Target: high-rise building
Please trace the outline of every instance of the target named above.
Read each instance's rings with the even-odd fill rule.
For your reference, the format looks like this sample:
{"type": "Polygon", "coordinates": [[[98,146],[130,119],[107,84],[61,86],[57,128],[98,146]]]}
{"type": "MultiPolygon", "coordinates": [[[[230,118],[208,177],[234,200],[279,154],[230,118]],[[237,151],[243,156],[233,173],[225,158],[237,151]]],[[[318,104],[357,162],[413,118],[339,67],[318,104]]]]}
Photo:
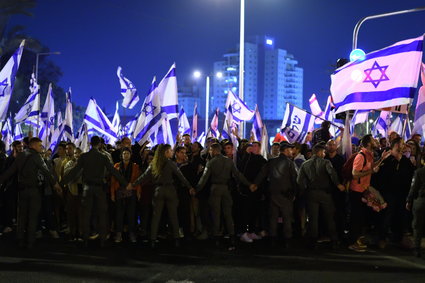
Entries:
{"type": "MultiPolygon", "coordinates": [[[[274,39],[269,37],[260,37],[256,36],[245,43],[245,61],[244,84],[244,102],[253,110],[257,104],[264,120],[282,120],[286,105],[286,101],[302,108],[303,96],[303,69],[297,66],[298,62],[295,58],[284,49],[276,48],[274,39]]],[[[239,62],[239,46],[235,50],[231,50],[223,55],[223,60],[214,63],[214,73],[223,72],[223,78],[219,79],[213,78],[213,87],[210,98],[210,113],[217,107],[224,110],[228,89],[232,90],[236,94],[238,94],[239,62]]]]}

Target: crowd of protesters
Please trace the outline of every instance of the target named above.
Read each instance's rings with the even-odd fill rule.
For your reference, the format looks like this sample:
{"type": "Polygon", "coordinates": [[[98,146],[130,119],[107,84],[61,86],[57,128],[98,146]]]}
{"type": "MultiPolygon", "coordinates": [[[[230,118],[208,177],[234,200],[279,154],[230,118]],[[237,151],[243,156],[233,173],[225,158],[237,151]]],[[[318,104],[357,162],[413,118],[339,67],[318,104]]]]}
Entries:
{"type": "Polygon", "coordinates": [[[12,142],[10,153],[6,154],[4,143],[0,142],[0,234],[15,233],[19,247],[32,248],[38,238],[45,237],[66,239],[87,247],[89,241],[98,238],[102,247],[111,242],[118,244],[124,241],[133,243],[142,242],[154,247],[161,243],[159,239],[172,239],[174,246],[180,246],[182,240],[189,241],[212,239],[216,245],[234,249],[239,241],[248,245],[255,241],[266,241],[272,246],[281,245],[290,249],[294,238],[303,239],[310,249],[325,244],[331,249],[345,247],[356,252],[365,252],[370,244],[384,250],[389,242],[413,251],[419,256],[425,221],[425,178],[420,135],[416,134],[404,142],[394,131],[386,138],[375,139],[369,134],[353,142],[353,155],[347,159],[341,155],[339,141],[332,138],[328,131],[328,125],[324,124],[322,128],[312,133],[305,144],[292,144],[286,141],[273,143],[266,157],[261,154],[262,143],[239,138],[237,146],[225,139],[207,138],[204,145],[192,141],[189,135],[178,136],[176,145],[163,144],[150,148],[147,143],[140,145],[125,137],[113,146],[104,143],[103,139],[96,136],[91,138],[91,151],[84,153],[71,142],[61,142],[54,153],[44,150],[40,138],[29,138],[12,142]]]}

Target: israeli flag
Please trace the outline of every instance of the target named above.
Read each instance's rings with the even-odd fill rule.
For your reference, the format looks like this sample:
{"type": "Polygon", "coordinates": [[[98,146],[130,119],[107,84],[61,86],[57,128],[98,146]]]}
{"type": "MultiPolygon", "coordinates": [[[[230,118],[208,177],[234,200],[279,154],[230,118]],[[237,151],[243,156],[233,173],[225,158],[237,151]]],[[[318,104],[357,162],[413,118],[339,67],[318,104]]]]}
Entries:
{"type": "Polygon", "coordinates": [[[38,116],[40,113],[40,96],[39,91],[40,87],[36,82],[34,73],[32,73],[30,81],[30,94],[24,104],[15,116],[14,121],[15,119],[15,123],[21,123],[27,120],[36,120],[38,116]]]}
{"type": "Polygon", "coordinates": [[[135,128],[137,123],[138,118],[140,114],[139,112],[138,114],[123,126],[121,130],[122,134],[121,138],[122,137],[127,137],[132,138],[134,133],[135,128]]]}
{"type": "Polygon", "coordinates": [[[60,142],[64,140],[64,126],[62,122],[54,131],[52,135],[51,141],[49,146],[49,150],[50,148],[54,154],[55,153],[60,142]]]}
{"type": "Polygon", "coordinates": [[[252,129],[251,131],[255,141],[261,141],[263,133],[263,129],[264,125],[262,121],[261,116],[258,109],[258,105],[256,105],[254,120],[253,122],[252,129]]]}
{"type": "Polygon", "coordinates": [[[97,104],[94,98],[91,98],[87,107],[84,118],[84,121],[87,125],[87,130],[93,129],[104,135],[105,137],[109,138],[109,140],[113,142],[117,139],[117,134],[114,129],[111,122],[101,109],[97,104]]]}
{"type": "Polygon", "coordinates": [[[47,147],[50,144],[53,133],[54,132],[55,118],[56,115],[54,107],[54,101],[52,89],[52,84],[49,84],[48,92],[46,98],[44,106],[40,116],[43,123],[43,127],[39,133],[39,137],[42,141],[43,142],[43,146],[47,147]]]}
{"type": "Polygon", "coordinates": [[[380,115],[375,122],[372,130],[372,132],[376,137],[379,133],[382,137],[387,137],[387,133],[389,128],[390,122],[390,118],[391,112],[387,111],[381,111],[380,115]]]}
{"type": "Polygon", "coordinates": [[[176,68],[175,62],[170,68],[168,72],[160,82],[157,87],[157,92],[160,98],[161,105],[162,111],[166,113],[169,120],[173,119],[178,117],[178,91],[177,87],[176,68]]]}
{"type": "Polygon", "coordinates": [[[116,104],[116,108],[112,121],[112,125],[117,133],[119,132],[120,127],[120,123],[119,108],[119,104],[117,100],[116,104]]]}
{"type": "Polygon", "coordinates": [[[423,41],[423,36],[399,42],[393,45],[377,51],[372,52],[366,55],[364,59],[359,59],[353,62],[348,63],[335,71],[331,76],[331,92],[337,113],[349,110],[369,110],[408,104],[413,100],[418,82],[418,76],[420,69],[422,57],[423,41]]]}
{"type": "Polygon", "coordinates": [[[254,111],[250,110],[246,104],[230,90],[229,89],[226,104],[226,111],[231,107],[233,115],[233,120],[237,123],[241,122],[242,121],[248,121],[252,119],[255,113],[254,111]]]}
{"type": "Polygon", "coordinates": [[[199,137],[197,137],[196,141],[200,143],[202,145],[204,145],[205,144],[206,136],[205,132],[203,131],[199,137]]]}
{"type": "Polygon", "coordinates": [[[13,140],[13,134],[12,129],[11,118],[9,117],[4,124],[1,131],[3,141],[4,141],[6,148],[6,152],[10,150],[10,145],[12,144],[13,140]]]}
{"type": "Polygon", "coordinates": [[[191,130],[189,122],[186,114],[183,108],[184,107],[182,107],[179,113],[179,117],[178,130],[180,134],[190,134],[191,132],[191,130]]]}
{"type": "MultiPolygon", "coordinates": [[[[192,122],[192,135],[191,137],[192,141],[196,141],[198,136],[198,117],[197,104],[195,103],[193,115],[192,122]]],[[[207,130],[206,128],[205,131],[207,130]]]]}
{"type": "Polygon", "coordinates": [[[355,125],[359,124],[364,123],[367,121],[370,111],[368,110],[356,110],[351,121],[350,126],[350,133],[354,133],[354,131],[355,125]]]}
{"type": "Polygon", "coordinates": [[[81,149],[83,152],[87,152],[89,149],[89,145],[88,134],[87,125],[83,122],[76,134],[75,139],[75,143],[76,147],[81,149]]]}
{"type": "MultiPolygon", "coordinates": [[[[331,136],[336,137],[341,134],[340,128],[344,128],[344,124],[335,119],[335,112],[333,108],[332,96],[328,96],[327,103],[325,110],[322,115],[322,118],[327,121],[331,122],[331,124],[329,130],[331,136]]],[[[320,124],[324,121],[322,120],[321,119],[320,124]]],[[[316,119],[316,125],[318,119],[316,119]]]]}
{"type": "Polygon", "coordinates": [[[233,110],[230,104],[225,115],[225,118],[223,127],[222,136],[223,138],[231,140],[232,138],[233,133],[232,132],[236,127],[236,125],[233,119],[234,118],[233,111],[233,110]]]}
{"type": "Polygon", "coordinates": [[[299,108],[287,103],[287,104],[281,128],[281,132],[286,139],[291,143],[297,142],[304,143],[308,133],[314,128],[314,116],[299,108]]]}
{"type": "Polygon", "coordinates": [[[117,76],[118,76],[121,88],[121,93],[123,97],[122,107],[126,108],[131,109],[136,105],[139,100],[139,98],[137,94],[137,90],[133,83],[125,77],[122,73],[122,68],[118,66],[117,72],[117,76]]]}
{"type": "Polygon", "coordinates": [[[407,118],[406,124],[406,128],[404,132],[404,136],[403,137],[405,141],[406,141],[411,138],[412,134],[411,124],[410,123],[408,115],[406,115],[406,120],[407,118]]]}
{"type": "Polygon", "coordinates": [[[218,129],[219,115],[219,108],[217,108],[214,115],[210,125],[210,130],[211,136],[215,138],[219,138],[220,134],[218,129]]]}
{"type": "Polygon", "coordinates": [[[162,114],[160,97],[157,91],[155,80],[155,77],[152,82],[151,87],[149,93],[145,99],[143,103],[141,111],[136,124],[133,136],[136,141],[141,145],[156,131],[161,124],[163,116],[162,114]]]}
{"type": "Polygon", "coordinates": [[[22,129],[20,124],[15,124],[14,135],[14,140],[23,140],[24,136],[22,129]]]}
{"type": "Polygon", "coordinates": [[[421,75],[422,85],[419,90],[418,95],[417,103],[415,112],[414,127],[412,133],[416,133],[421,134],[423,135],[425,126],[425,86],[424,88],[425,82],[425,65],[423,62],[422,64],[421,71],[421,75]]]}
{"type": "Polygon", "coordinates": [[[24,48],[25,40],[23,40],[19,47],[8,61],[0,72],[0,121],[5,121],[6,119],[11,96],[15,82],[15,78],[17,73],[24,48]]]}
{"type": "Polygon", "coordinates": [[[390,132],[394,131],[395,132],[401,136],[402,136],[403,129],[403,125],[400,116],[397,116],[391,124],[389,129],[389,133],[390,132]]]}
{"type": "MultiPolygon", "coordinates": [[[[312,114],[319,117],[322,117],[324,113],[323,112],[318,102],[316,95],[313,93],[309,100],[310,109],[312,114]]],[[[321,124],[322,122],[322,120],[320,119],[316,119],[315,123],[317,124],[321,124]]]]}
{"type": "Polygon", "coordinates": [[[261,139],[260,144],[261,142],[261,154],[267,161],[268,157],[269,147],[270,146],[269,142],[269,138],[267,130],[265,123],[262,128],[262,132],[261,139]]]}
{"type": "Polygon", "coordinates": [[[66,98],[66,103],[64,129],[64,136],[67,140],[72,142],[74,141],[73,126],[73,112],[71,98],[71,90],[70,88],[68,93],[67,91],[66,98]]]}

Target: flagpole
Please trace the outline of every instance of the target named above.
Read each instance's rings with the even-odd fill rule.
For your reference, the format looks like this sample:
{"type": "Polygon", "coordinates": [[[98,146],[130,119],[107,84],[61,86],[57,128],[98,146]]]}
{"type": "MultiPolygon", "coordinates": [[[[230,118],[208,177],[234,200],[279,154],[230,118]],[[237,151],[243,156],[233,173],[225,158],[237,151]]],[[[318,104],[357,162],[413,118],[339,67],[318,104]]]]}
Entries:
{"type": "Polygon", "coordinates": [[[287,104],[288,104],[307,113],[311,115],[316,118],[323,120],[323,121],[327,121],[332,125],[338,128],[340,128],[340,126],[335,124],[330,121],[327,120],[315,115],[310,112],[295,105],[291,103],[287,102],[287,104]]]}
{"type": "MultiPolygon", "coordinates": [[[[245,38],[244,40],[245,30],[245,0],[241,0],[240,4],[240,30],[239,57],[239,97],[243,102],[244,98],[244,48],[244,44],[245,38]]],[[[245,122],[242,122],[240,132],[242,133],[242,137],[246,136],[245,135],[245,122]]]]}

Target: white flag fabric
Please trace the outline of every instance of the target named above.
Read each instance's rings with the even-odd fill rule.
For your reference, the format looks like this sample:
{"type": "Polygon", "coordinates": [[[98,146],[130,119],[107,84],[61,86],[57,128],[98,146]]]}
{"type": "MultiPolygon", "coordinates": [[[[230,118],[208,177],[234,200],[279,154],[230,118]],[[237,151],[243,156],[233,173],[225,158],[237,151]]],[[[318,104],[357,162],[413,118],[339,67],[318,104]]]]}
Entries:
{"type": "Polygon", "coordinates": [[[160,82],[157,87],[157,92],[160,98],[161,105],[162,111],[166,113],[169,120],[173,119],[178,117],[178,93],[177,84],[176,71],[176,67],[175,62],[170,68],[168,72],[160,82]]]}
{"type": "Polygon", "coordinates": [[[395,120],[391,123],[391,125],[389,129],[389,133],[390,132],[394,131],[395,132],[401,136],[402,136],[403,129],[403,125],[400,116],[397,116],[395,120]]]}
{"type": "Polygon", "coordinates": [[[62,123],[58,125],[58,126],[54,131],[51,138],[51,142],[49,146],[49,150],[50,148],[54,154],[55,153],[58,145],[59,145],[60,142],[64,140],[64,132],[63,127],[64,129],[63,123],[62,123]]]}
{"type": "Polygon", "coordinates": [[[140,114],[137,120],[133,136],[136,141],[141,145],[154,133],[155,133],[159,126],[161,126],[162,118],[161,103],[159,93],[158,95],[154,77],[151,85],[150,92],[144,100],[140,114]]]}
{"type": "Polygon", "coordinates": [[[8,61],[0,72],[0,121],[5,121],[6,119],[11,96],[13,90],[15,79],[17,73],[24,48],[25,40],[23,40],[18,48],[8,61]]]}
{"type": "MultiPolygon", "coordinates": [[[[191,136],[192,142],[196,141],[198,136],[198,117],[197,104],[195,103],[193,115],[192,122],[192,134],[191,136]]],[[[207,131],[207,129],[204,130],[207,131]]]]}
{"type": "Polygon", "coordinates": [[[261,145],[261,154],[266,160],[268,159],[269,145],[269,138],[267,130],[265,123],[262,128],[261,145]]]}
{"type": "Polygon", "coordinates": [[[24,136],[22,129],[20,124],[15,124],[14,135],[14,140],[23,140],[24,136]]]}
{"type": "MultiPolygon", "coordinates": [[[[313,93],[309,100],[310,109],[312,114],[319,117],[322,117],[324,113],[321,108],[318,102],[316,95],[313,93]]],[[[317,124],[321,124],[323,120],[319,119],[316,119],[315,122],[317,124]]]]}
{"type": "Polygon", "coordinates": [[[230,90],[228,92],[228,96],[227,98],[225,108],[226,106],[226,113],[230,106],[231,107],[233,115],[233,120],[238,123],[242,121],[248,121],[252,119],[255,113],[255,111],[250,110],[246,104],[230,90]]]}
{"type": "Polygon", "coordinates": [[[356,110],[351,120],[350,127],[350,133],[353,134],[355,125],[359,124],[364,123],[367,121],[370,111],[368,110],[356,110]]]}
{"type": "Polygon", "coordinates": [[[233,110],[231,106],[229,104],[228,110],[226,111],[224,123],[222,132],[222,136],[224,139],[228,139],[231,140],[232,138],[233,133],[232,132],[236,127],[234,119],[233,120],[234,116],[232,112],[233,110]]]}
{"type": "Polygon", "coordinates": [[[136,105],[139,100],[139,96],[137,94],[137,90],[133,83],[125,77],[122,73],[122,68],[118,66],[117,72],[117,76],[118,76],[121,88],[121,93],[123,97],[122,107],[126,108],[131,109],[136,105]]]}
{"type": "Polygon", "coordinates": [[[425,86],[424,88],[425,82],[425,65],[423,62],[421,65],[421,77],[422,85],[419,90],[416,108],[415,112],[414,127],[412,131],[413,134],[417,133],[423,135],[425,127],[425,86]]]}
{"type": "Polygon", "coordinates": [[[369,110],[408,104],[413,100],[415,91],[418,83],[418,76],[421,64],[423,44],[423,36],[399,42],[380,50],[372,52],[366,55],[364,60],[359,59],[355,61],[348,63],[336,70],[331,76],[331,92],[337,113],[349,110],[369,110]]]}
{"type": "Polygon", "coordinates": [[[281,132],[286,139],[291,143],[298,142],[303,144],[308,134],[314,127],[314,116],[308,113],[304,110],[287,103],[287,104],[282,124],[281,128],[281,132]]]}
{"type": "Polygon", "coordinates": [[[184,134],[190,134],[191,132],[191,130],[189,122],[186,114],[183,108],[183,106],[180,110],[179,115],[179,121],[178,125],[179,133],[183,135],[184,134]]]}
{"type": "Polygon", "coordinates": [[[261,141],[263,136],[263,129],[264,125],[262,121],[260,113],[258,109],[258,105],[256,105],[255,113],[251,131],[254,137],[255,141],[261,141]]]}
{"type": "Polygon", "coordinates": [[[88,105],[85,113],[84,120],[87,125],[87,130],[93,129],[97,131],[102,134],[112,142],[117,139],[117,133],[115,132],[111,122],[110,121],[97,104],[94,98],[91,98],[88,105]]]}
{"type": "Polygon", "coordinates": [[[2,128],[1,132],[2,134],[2,140],[4,141],[5,145],[6,152],[10,150],[10,145],[12,144],[13,140],[13,135],[12,128],[11,119],[12,118],[8,117],[2,128]]]}
{"type": "Polygon", "coordinates": [[[112,125],[114,128],[115,132],[119,132],[120,121],[119,110],[119,103],[117,100],[116,104],[116,108],[112,121],[112,125]]]}
{"type": "Polygon", "coordinates": [[[56,115],[54,107],[54,101],[52,88],[52,84],[50,83],[48,88],[48,92],[46,98],[41,114],[41,120],[44,126],[43,127],[40,131],[39,134],[39,138],[42,140],[43,146],[47,147],[50,144],[51,140],[55,127],[54,128],[55,122],[55,117],[56,115]]]}
{"type": "Polygon", "coordinates": [[[218,129],[219,115],[219,108],[217,108],[214,115],[210,125],[210,132],[211,136],[215,138],[219,138],[220,134],[218,129]]]}
{"type": "Polygon", "coordinates": [[[15,123],[21,123],[27,120],[37,119],[37,117],[40,113],[40,99],[39,90],[40,88],[35,79],[35,75],[36,74],[32,73],[30,83],[30,94],[24,104],[15,116],[14,121],[15,119],[15,123]]]}
{"type": "Polygon", "coordinates": [[[380,115],[377,119],[374,126],[375,133],[377,133],[381,134],[382,137],[387,137],[387,133],[389,128],[391,112],[387,111],[381,111],[380,115]]]}
{"type": "Polygon", "coordinates": [[[65,111],[64,130],[64,138],[72,142],[74,141],[73,119],[73,113],[71,97],[71,89],[69,89],[69,91],[66,96],[66,107],[65,111]]]}

